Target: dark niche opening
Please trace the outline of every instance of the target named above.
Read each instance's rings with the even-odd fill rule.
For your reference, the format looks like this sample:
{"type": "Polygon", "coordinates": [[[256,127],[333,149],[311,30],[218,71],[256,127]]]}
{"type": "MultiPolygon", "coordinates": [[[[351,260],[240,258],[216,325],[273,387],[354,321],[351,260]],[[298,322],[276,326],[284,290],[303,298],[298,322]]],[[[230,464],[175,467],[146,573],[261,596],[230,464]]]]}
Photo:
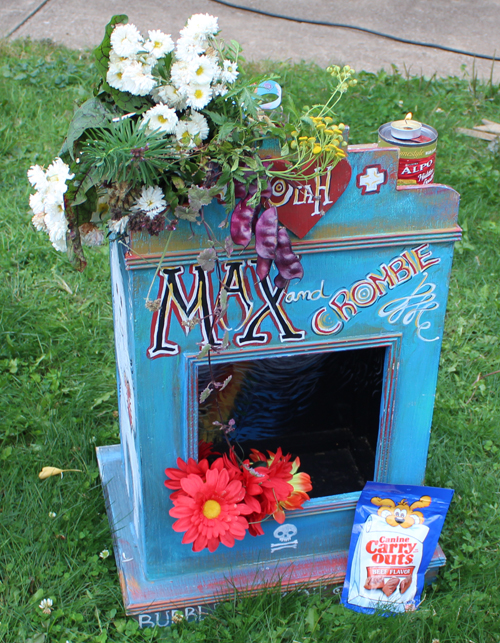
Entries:
{"type": "MultiPolygon", "coordinates": [[[[214,381],[223,382],[231,375],[231,380],[222,391],[210,395],[199,407],[199,439],[213,443],[213,448],[222,453],[227,451],[227,444],[220,430],[212,423],[234,419],[236,428],[230,435],[238,454],[247,457],[251,448],[275,451],[280,445],[284,453],[300,456],[300,470],[310,474],[313,487],[310,497],[321,497],[361,490],[366,481],[373,479],[378,436],[384,371],[385,347],[370,348],[286,357],[276,357],[244,361],[211,364],[214,381]]],[[[208,365],[198,368],[198,392],[203,391],[212,379],[208,365]]]]}

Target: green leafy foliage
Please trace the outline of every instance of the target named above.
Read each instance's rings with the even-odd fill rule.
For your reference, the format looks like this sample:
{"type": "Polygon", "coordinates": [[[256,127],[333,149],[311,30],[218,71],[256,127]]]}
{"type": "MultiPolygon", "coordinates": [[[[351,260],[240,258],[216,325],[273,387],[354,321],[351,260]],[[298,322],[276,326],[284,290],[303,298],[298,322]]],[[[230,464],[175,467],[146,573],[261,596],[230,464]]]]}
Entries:
{"type": "Polygon", "coordinates": [[[74,161],[74,145],[77,140],[81,138],[84,132],[89,129],[103,127],[108,123],[112,115],[97,98],[91,98],[84,103],[77,109],[69,126],[67,135],[61,155],[67,151],[74,161]]]}
{"type": "Polygon", "coordinates": [[[96,66],[103,80],[106,81],[109,62],[109,57],[111,49],[111,42],[110,40],[113,29],[117,24],[126,24],[128,21],[128,16],[124,14],[118,14],[113,16],[105,28],[105,33],[102,43],[95,48],[93,52],[96,63],[96,66]]]}

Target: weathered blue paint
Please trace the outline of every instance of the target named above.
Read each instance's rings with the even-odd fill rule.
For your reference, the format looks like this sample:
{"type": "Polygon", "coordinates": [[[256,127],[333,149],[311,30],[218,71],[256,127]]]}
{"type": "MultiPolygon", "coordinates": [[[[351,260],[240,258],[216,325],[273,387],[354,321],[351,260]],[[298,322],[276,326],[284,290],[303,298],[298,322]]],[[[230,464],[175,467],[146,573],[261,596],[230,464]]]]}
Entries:
{"type": "MultiPolygon", "coordinates": [[[[196,457],[198,412],[197,369],[208,361],[195,359],[204,340],[203,323],[188,332],[178,319],[197,316],[197,294],[206,298],[204,314],[209,314],[217,288],[214,275],[191,266],[207,239],[200,228],[192,232],[182,227],[174,234],[151,296],[163,299],[165,320],[143,305],[166,239],[134,235],[129,247],[112,243],[112,280],[120,412],[121,446],[98,448],[98,458],[105,491],[126,608],[129,614],[156,613],[215,602],[232,591],[229,583],[251,591],[282,578],[285,583],[315,585],[342,580],[358,492],[312,499],[299,511],[288,513],[286,521],[294,530],[293,544],[284,546],[275,532],[278,525],[273,521],[264,523],[264,537],[247,537],[232,548],[220,546],[215,553],[192,551],[171,528],[169,491],[163,486],[165,468],[175,466],[177,457],[196,457]]],[[[457,221],[459,196],[452,188],[436,185],[396,187],[398,156],[396,148],[350,147],[351,178],[346,191],[304,239],[294,242],[294,251],[301,255],[305,273],[303,281],[291,283],[287,292],[276,291],[271,281],[260,285],[255,275],[253,248],[235,253],[223,267],[235,289],[229,296],[228,326],[231,339],[230,348],[212,358],[215,363],[290,356],[377,346],[387,347],[374,480],[402,484],[423,484],[454,242],[461,237],[457,221]]],[[[217,227],[225,214],[215,203],[204,215],[221,242],[228,232],[217,227]]],[[[442,551],[433,560],[435,568],[443,563],[442,551]]]]}

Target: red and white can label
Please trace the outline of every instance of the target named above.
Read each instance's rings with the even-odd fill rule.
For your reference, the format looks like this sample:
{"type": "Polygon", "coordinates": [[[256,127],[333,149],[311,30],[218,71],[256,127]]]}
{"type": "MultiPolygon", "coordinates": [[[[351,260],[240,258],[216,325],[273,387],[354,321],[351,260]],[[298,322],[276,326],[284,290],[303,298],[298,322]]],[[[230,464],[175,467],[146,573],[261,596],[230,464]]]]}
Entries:
{"type": "Polygon", "coordinates": [[[432,183],[433,181],[435,166],[436,152],[431,155],[423,158],[400,158],[398,169],[398,183],[419,184],[425,184],[432,183]]]}

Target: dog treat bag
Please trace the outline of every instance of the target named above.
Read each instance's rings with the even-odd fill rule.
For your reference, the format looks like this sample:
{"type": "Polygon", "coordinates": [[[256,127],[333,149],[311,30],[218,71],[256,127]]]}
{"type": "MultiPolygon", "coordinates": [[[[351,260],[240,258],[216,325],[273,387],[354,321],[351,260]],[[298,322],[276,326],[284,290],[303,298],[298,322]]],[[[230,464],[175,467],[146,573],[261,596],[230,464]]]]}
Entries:
{"type": "Polygon", "coordinates": [[[437,545],[446,514],[454,492],[448,489],[368,482],[364,488],[357,504],[349,552],[347,572],[341,600],[346,607],[363,613],[412,611],[418,608],[424,584],[424,576],[437,545]]]}

